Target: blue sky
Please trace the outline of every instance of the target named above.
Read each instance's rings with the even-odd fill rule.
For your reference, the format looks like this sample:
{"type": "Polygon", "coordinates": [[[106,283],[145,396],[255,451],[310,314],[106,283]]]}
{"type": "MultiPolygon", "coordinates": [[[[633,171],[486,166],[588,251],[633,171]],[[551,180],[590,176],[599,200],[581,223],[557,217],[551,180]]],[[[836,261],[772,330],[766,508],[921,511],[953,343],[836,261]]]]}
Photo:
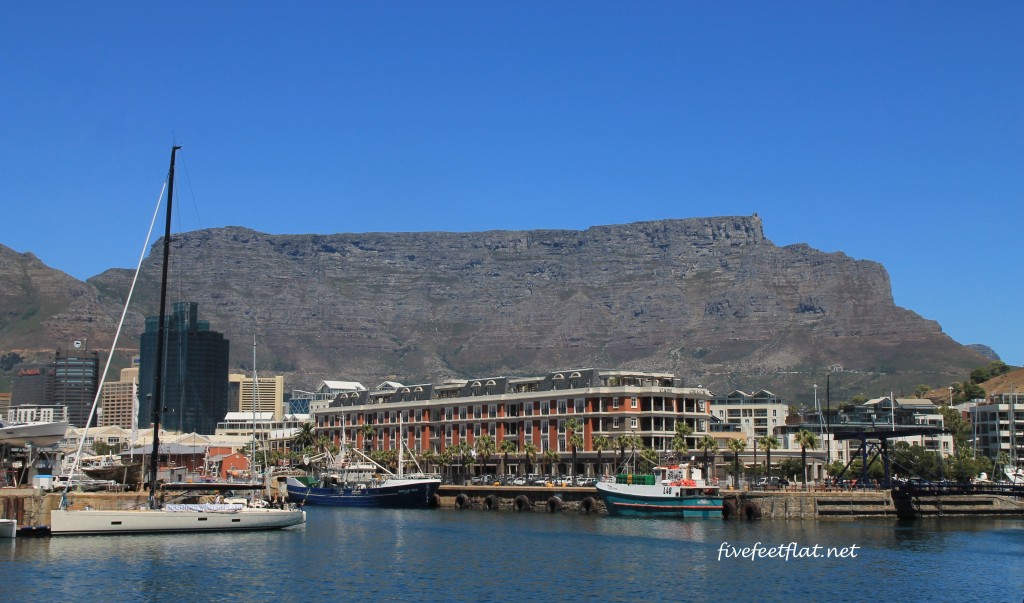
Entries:
{"type": "Polygon", "coordinates": [[[0,30],[0,204],[0,242],[84,280],[110,267],[133,267],[164,175],[172,143],[182,144],[178,231],[236,224],[271,233],[582,228],[654,219],[760,214],[769,239],[779,245],[798,243],[882,263],[890,273],[896,303],[939,323],[957,342],[990,344],[1009,364],[1024,365],[1020,254],[1024,216],[1024,4],[1017,2],[750,2],[587,2],[14,3],[5,7],[0,30]]]}

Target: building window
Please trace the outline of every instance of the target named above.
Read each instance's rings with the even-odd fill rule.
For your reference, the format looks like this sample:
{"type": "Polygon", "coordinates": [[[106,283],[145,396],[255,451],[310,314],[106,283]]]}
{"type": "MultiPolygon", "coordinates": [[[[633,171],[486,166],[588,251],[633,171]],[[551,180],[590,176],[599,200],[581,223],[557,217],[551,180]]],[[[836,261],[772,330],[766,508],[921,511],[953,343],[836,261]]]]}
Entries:
{"type": "Polygon", "coordinates": [[[634,429],[637,428],[638,424],[637,419],[636,417],[632,417],[630,420],[630,427],[634,429]]]}
{"type": "Polygon", "coordinates": [[[638,402],[637,398],[633,397],[635,398],[631,398],[631,408],[636,409],[638,406],[638,402]]]}
{"type": "Polygon", "coordinates": [[[614,417],[612,426],[614,430],[615,429],[619,428],[620,424],[619,423],[619,417],[614,417]]]}
{"type": "Polygon", "coordinates": [[[574,403],[575,403],[575,411],[577,414],[585,412],[585,401],[582,399],[576,399],[574,403]]]}
{"type": "Polygon", "coordinates": [[[561,414],[566,414],[567,410],[567,404],[566,400],[559,400],[557,401],[558,413],[561,414]]]}
{"type": "Polygon", "coordinates": [[[619,400],[616,396],[616,398],[613,398],[613,407],[612,405],[613,410],[615,410],[619,409],[619,400]]]}

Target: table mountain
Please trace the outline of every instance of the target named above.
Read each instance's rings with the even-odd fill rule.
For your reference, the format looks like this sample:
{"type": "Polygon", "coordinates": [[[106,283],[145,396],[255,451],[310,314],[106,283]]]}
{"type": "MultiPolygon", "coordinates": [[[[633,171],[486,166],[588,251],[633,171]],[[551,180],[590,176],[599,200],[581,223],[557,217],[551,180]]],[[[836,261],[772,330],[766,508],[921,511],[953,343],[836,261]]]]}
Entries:
{"type": "MultiPolygon", "coordinates": [[[[964,377],[969,370],[988,362],[977,352],[948,338],[938,324],[894,304],[888,274],[880,264],[816,250],[803,244],[778,247],[765,238],[759,216],[647,221],[575,230],[274,235],[236,227],[209,229],[175,235],[171,255],[171,301],[198,301],[200,316],[232,340],[232,365],[250,369],[253,333],[258,331],[257,366],[261,373],[285,373],[290,387],[312,388],[320,379],[343,378],[374,384],[387,377],[410,383],[455,377],[534,374],[575,367],[630,368],[673,372],[716,391],[769,389],[805,401],[830,367],[845,370],[831,379],[834,395],[912,390],[918,384],[945,384],[964,377]]],[[[87,336],[92,348],[108,346],[132,273],[112,269],[84,283],[42,265],[36,258],[2,249],[0,255],[0,350],[23,349],[47,350],[87,336]]],[[[160,253],[152,253],[146,261],[125,347],[137,347],[142,315],[155,315],[160,253]]]]}

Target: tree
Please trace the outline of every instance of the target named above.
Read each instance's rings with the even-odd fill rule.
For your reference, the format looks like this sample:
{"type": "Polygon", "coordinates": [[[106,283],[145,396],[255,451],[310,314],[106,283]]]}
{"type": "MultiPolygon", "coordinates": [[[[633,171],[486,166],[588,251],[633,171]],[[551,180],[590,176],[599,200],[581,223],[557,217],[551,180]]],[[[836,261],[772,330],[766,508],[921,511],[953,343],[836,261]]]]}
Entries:
{"type": "Polygon", "coordinates": [[[643,463],[640,469],[642,473],[651,473],[659,461],[659,457],[657,451],[650,447],[642,446],[639,457],[643,463]]]}
{"type": "Polygon", "coordinates": [[[766,475],[771,475],[771,450],[779,448],[781,444],[777,438],[773,435],[766,435],[761,438],[759,443],[762,449],[766,451],[766,457],[767,461],[766,466],[766,475]]]}
{"type": "Polygon", "coordinates": [[[315,427],[312,422],[305,422],[300,426],[298,431],[293,439],[293,449],[300,451],[314,447],[316,442],[316,436],[315,427]]]}
{"type": "Polygon", "coordinates": [[[492,455],[496,452],[495,439],[488,434],[485,434],[476,439],[475,444],[476,459],[480,461],[483,473],[487,473],[487,464],[492,455]]]}
{"type": "Polygon", "coordinates": [[[989,369],[984,367],[978,368],[971,371],[969,379],[971,384],[979,384],[991,379],[992,375],[989,369]]]}
{"type": "Polygon", "coordinates": [[[455,447],[455,452],[460,461],[460,467],[461,477],[465,478],[467,475],[472,473],[472,458],[473,448],[468,441],[464,440],[459,442],[455,447]],[[467,472],[467,467],[469,467],[471,471],[467,472]]]}
{"type": "Polygon", "coordinates": [[[698,442],[697,447],[702,450],[704,459],[703,464],[703,475],[705,480],[709,480],[712,473],[708,471],[709,455],[717,452],[719,447],[717,441],[709,435],[704,435],[702,439],[698,442]]]}
{"type": "Polygon", "coordinates": [[[802,468],[800,460],[793,458],[788,458],[779,463],[779,472],[782,477],[787,478],[794,478],[795,482],[795,476],[799,475],[802,468]]]}
{"type": "Polygon", "coordinates": [[[453,448],[449,447],[444,449],[439,455],[439,461],[443,470],[447,474],[449,481],[451,478],[451,466],[453,463],[455,457],[453,448]]]}
{"type": "Polygon", "coordinates": [[[740,454],[745,450],[747,443],[745,439],[741,438],[729,438],[727,441],[727,448],[734,454],[734,469],[733,474],[735,482],[735,485],[738,489],[740,476],[740,454]]]}
{"type": "Polygon", "coordinates": [[[806,492],[807,489],[807,448],[815,449],[818,445],[819,439],[817,435],[806,429],[802,429],[795,435],[795,443],[801,447],[801,464],[803,468],[803,487],[806,492]]]}
{"type": "Polygon", "coordinates": [[[543,456],[545,460],[548,464],[548,475],[553,477],[554,473],[554,468],[559,458],[558,452],[552,449],[549,449],[544,452],[543,456]]]}
{"type": "Polygon", "coordinates": [[[1010,371],[1010,367],[1005,363],[1001,361],[993,361],[989,363],[988,368],[990,372],[993,377],[1001,376],[1006,374],[1010,371]]]}
{"type": "Polygon", "coordinates": [[[366,423],[361,426],[360,431],[363,436],[363,446],[364,450],[372,450],[372,438],[375,438],[378,434],[377,430],[373,425],[366,423]]]}
{"type": "Polygon", "coordinates": [[[531,442],[526,442],[523,447],[524,457],[528,466],[527,473],[533,473],[534,464],[536,460],[537,450],[535,445],[531,442]]]}
{"type": "Polygon", "coordinates": [[[584,442],[582,436],[583,428],[578,419],[572,417],[566,420],[565,427],[568,433],[568,443],[571,447],[572,464],[570,470],[571,483],[575,485],[576,481],[575,479],[578,448],[583,446],[584,442]]]}
{"type": "Polygon", "coordinates": [[[947,405],[942,405],[939,410],[940,413],[943,417],[944,428],[952,433],[954,446],[953,453],[956,454],[962,453],[968,449],[967,443],[970,438],[971,432],[971,424],[963,418],[961,412],[947,405]]]}
{"type": "Polygon", "coordinates": [[[436,464],[438,460],[438,455],[431,449],[429,448],[421,453],[420,458],[424,465],[424,469],[426,473],[432,473],[430,470],[432,465],[436,464]]]}
{"type": "Polygon", "coordinates": [[[918,399],[923,398],[924,394],[928,392],[933,388],[925,384],[919,384],[915,389],[915,394],[918,399]]]}
{"type": "Polygon", "coordinates": [[[508,454],[517,452],[518,448],[518,443],[514,440],[505,439],[501,444],[499,448],[503,455],[503,474],[508,474],[508,454]]]}
{"type": "Polygon", "coordinates": [[[602,452],[610,446],[610,441],[606,436],[598,435],[593,438],[592,445],[597,454],[597,468],[596,475],[604,475],[604,470],[602,460],[602,452]]]}

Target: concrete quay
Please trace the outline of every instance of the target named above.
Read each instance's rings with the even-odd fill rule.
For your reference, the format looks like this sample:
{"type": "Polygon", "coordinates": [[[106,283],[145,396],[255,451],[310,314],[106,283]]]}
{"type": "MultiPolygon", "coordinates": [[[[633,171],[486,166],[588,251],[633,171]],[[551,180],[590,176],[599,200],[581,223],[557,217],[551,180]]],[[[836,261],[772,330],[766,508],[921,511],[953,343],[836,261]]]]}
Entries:
{"type": "MultiPolygon", "coordinates": [[[[872,491],[746,491],[724,490],[723,495],[723,517],[727,520],[838,520],[877,517],[896,519],[909,516],[888,490],[872,491]]],[[[436,507],[515,512],[573,513],[605,516],[606,510],[594,487],[473,486],[442,485],[435,496],[436,507]]],[[[911,500],[913,517],[1024,516],[1024,500],[1018,497],[980,494],[957,496],[917,496],[911,500]]],[[[50,511],[59,506],[61,494],[44,492],[36,488],[0,488],[0,517],[16,519],[19,526],[31,529],[50,525],[50,511]]],[[[69,492],[71,508],[91,507],[97,509],[137,508],[148,503],[147,492],[69,492]]]]}
{"type": "MultiPolygon", "coordinates": [[[[747,491],[723,490],[723,518],[728,519],[837,520],[876,517],[901,518],[901,514],[889,490],[819,491],[747,491]]],[[[552,512],[573,512],[589,514],[606,514],[604,506],[593,487],[539,487],[442,485],[436,496],[437,506],[464,509],[552,512]]],[[[1007,496],[987,495],[919,497],[916,501],[919,516],[1024,516],[1024,500],[1007,496]]]]}

